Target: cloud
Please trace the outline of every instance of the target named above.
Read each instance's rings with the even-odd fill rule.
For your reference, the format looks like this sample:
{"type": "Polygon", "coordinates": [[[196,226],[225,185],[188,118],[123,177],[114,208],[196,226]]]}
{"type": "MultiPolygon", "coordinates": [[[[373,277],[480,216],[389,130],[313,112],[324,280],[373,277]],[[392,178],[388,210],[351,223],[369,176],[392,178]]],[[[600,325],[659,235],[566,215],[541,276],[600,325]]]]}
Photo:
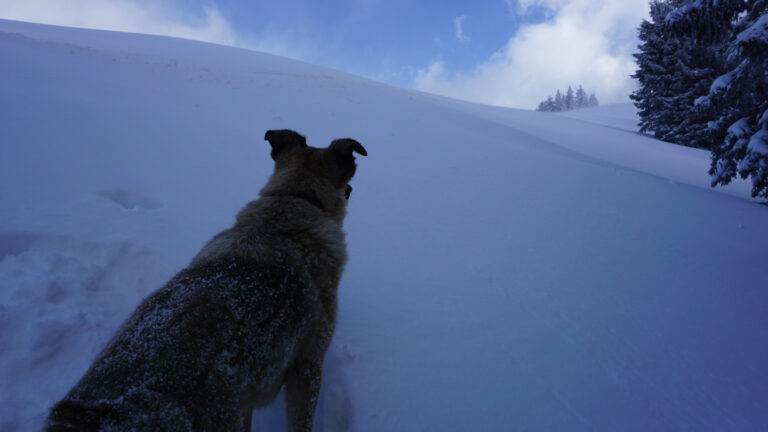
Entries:
{"type": "Polygon", "coordinates": [[[295,58],[306,58],[312,50],[291,42],[278,35],[265,34],[256,36],[238,34],[228,19],[214,6],[205,7],[191,12],[189,7],[182,8],[183,4],[172,0],[154,0],[150,1],[134,0],[0,0],[0,18],[13,20],[65,26],[160,35],[176,37],[240,47],[295,58]]]}
{"type": "Polygon", "coordinates": [[[631,54],[637,49],[636,29],[642,19],[647,16],[647,0],[520,0],[507,2],[511,12],[524,13],[530,7],[545,7],[551,10],[553,18],[543,23],[523,25],[505,45],[467,74],[452,73],[444,62],[436,61],[416,73],[413,83],[415,89],[482,103],[531,109],[556,90],[582,84],[587,92],[595,92],[602,103],[623,102],[628,100],[628,95],[636,86],[630,76],[637,69],[631,54]]]}
{"type": "Polygon", "coordinates": [[[454,21],[456,38],[461,42],[466,42],[470,40],[463,31],[463,23],[467,16],[462,15],[455,18],[454,21]]]}
{"type": "Polygon", "coordinates": [[[110,30],[171,36],[236,46],[237,40],[234,30],[230,24],[214,6],[203,9],[201,17],[182,13],[166,2],[141,3],[128,0],[63,0],[0,0],[0,16],[6,19],[75,27],[110,30]]]}

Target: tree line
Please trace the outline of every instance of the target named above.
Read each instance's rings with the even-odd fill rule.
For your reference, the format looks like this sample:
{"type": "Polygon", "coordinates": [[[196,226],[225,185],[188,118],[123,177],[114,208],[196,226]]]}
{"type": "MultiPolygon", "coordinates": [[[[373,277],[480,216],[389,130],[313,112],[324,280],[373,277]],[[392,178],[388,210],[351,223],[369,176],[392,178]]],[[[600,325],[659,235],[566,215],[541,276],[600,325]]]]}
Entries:
{"type": "Polygon", "coordinates": [[[554,112],[569,111],[582,108],[598,106],[599,101],[593,92],[589,97],[580,84],[575,93],[570,85],[564,95],[558,89],[554,97],[550,96],[544,101],[540,102],[536,110],[546,112],[554,112]]]}
{"type": "Polygon", "coordinates": [[[644,20],[639,27],[640,52],[635,55],[639,69],[634,76],[641,86],[630,96],[639,110],[641,132],[649,133],[664,141],[711,150],[710,174],[713,186],[729,184],[736,176],[752,180],[752,197],[768,198],[768,0],[651,0],[650,5],[650,20],[644,20]]]}

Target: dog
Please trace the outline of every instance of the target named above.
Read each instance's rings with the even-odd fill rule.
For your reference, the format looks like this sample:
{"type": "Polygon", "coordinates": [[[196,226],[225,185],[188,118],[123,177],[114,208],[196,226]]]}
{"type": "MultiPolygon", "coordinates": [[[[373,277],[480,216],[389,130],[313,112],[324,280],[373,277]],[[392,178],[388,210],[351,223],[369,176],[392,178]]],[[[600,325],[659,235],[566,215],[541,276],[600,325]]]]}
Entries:
{"type": "Polygon", "coordinates": [[[293,130],[268,130],[264,136],[271,146],[274,171],[256,200],[246,204],[237,215],[235,225],[213,237],[183,270],[174,276],[167,284],[144,299],[69,393],[52,407],[45,427],[49,431],[249,431],[252,410],[273,400],[281,389],[285,389],[287,422],[290,431],[311,431],[320,388],[323,357],[334,333],[337,311],[337,288],[348,256],[342,226],[351,189],[348,183],[356,171],[355,153],[368,156],[362,144],[350,138],[334,140],[326,149],[307,146],[305,137],[293,130]]]}

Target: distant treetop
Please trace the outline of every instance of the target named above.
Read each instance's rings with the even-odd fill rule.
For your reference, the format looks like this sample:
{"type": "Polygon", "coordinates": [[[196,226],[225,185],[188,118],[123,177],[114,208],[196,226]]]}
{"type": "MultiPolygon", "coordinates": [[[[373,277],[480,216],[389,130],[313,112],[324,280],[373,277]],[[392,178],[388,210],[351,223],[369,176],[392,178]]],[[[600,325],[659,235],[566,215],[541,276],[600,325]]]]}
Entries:
{"type": "Polygon", "coordinates": [[[557,89],[555,97],[549,96],[546,100],[541,102],[536,109],[537,111],[550,112],[572,111],[570,110],[599,106],[598,100],[593,92],[589,97],[580,84],[575,93],[570,85],[564,95],[557,89]]]}

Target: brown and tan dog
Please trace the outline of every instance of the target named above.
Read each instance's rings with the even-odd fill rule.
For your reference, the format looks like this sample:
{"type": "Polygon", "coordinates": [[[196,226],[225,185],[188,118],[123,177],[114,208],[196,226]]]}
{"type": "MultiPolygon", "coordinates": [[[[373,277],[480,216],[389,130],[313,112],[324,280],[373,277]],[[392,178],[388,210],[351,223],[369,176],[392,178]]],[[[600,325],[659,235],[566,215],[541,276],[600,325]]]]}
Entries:
{"type": "Polygon", "coordinates": [[[366,150],[353,139],[334,140],[328,148],[307,147],[305,138],[292,130],[269,130],[266,135],[276,167],[258,199],[247,204],[237,216],[234,226],[216,235],[185,268],[160,289],[146,298],[117,332],[75,387],[53,407],[45,429],[49,431],[223,431],[250,430],[251,410],[272,400],[284,386],[289,430],[310,432],[320,387],[323,357],[334,332],[337,308],[337,288],[347,257],[342,224],[356,166],[353,152],[367,156],[366,150]]]}

